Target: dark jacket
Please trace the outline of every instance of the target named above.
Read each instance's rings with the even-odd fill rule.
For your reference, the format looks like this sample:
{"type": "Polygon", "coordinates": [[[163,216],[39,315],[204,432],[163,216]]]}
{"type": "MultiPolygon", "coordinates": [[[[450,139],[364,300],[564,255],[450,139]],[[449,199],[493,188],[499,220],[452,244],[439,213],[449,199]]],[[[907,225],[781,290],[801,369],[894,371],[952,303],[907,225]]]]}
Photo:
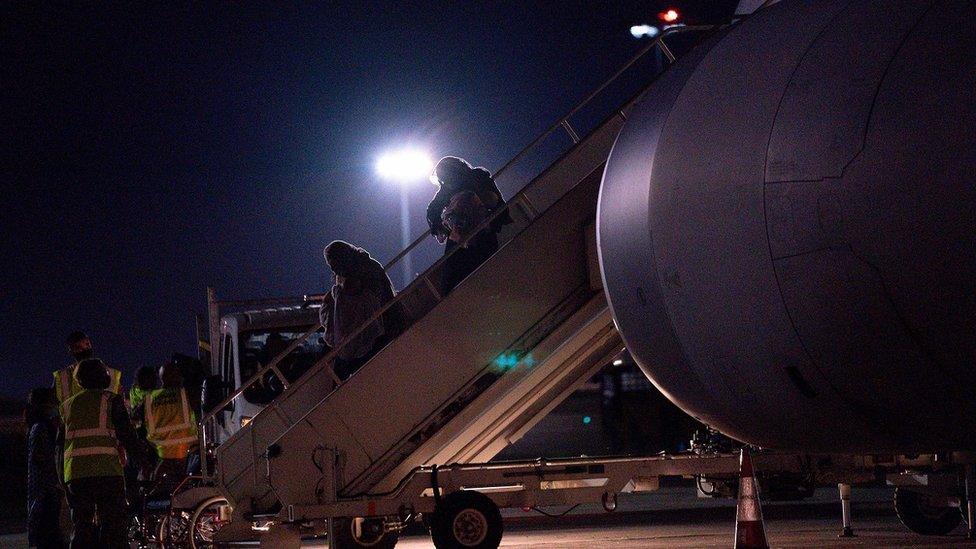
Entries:
{"type": "MultiPolygon", "coordinates": [[[[441,215],[453,196],[459,192],[470,191],[478,195],[490,215],[500,208],[504,207],[505,202],[494,180],[489,172],[483,168],[474,168],[468,175],[457,180],[444,182],[428,205],[426,215],[431,234],[435,236],[446,236],[449,232],[442,222],[441,215]]],[[[505,225],[512,222],[512,219],[507,211],[498,216],[491,224],[492,231],[497,232],[505,225]]]]}
{"type": "Polygon", "coordinates": [[[56,446],[57,427],[49,421],[39,421],[31,426],[28,436],[28,452],[27,495],[29,506],[48,497],[60,497],[58,462],[56,446]]]}
{"type": "MultiPolygon", "coordinates": [[[[364,288],[378,298],[381,307],[393,300],[396,294],[392,282],[381,264],[370,256],[367,251],[359,249],[351,258],[348,265],[341,269],[341,274],[346,277],[356,279],[362,284],[364,288]]],[[[388,309],[382,316],[384,333],[389,339],[393,339],[405,330],[407,319],[402,304],[398,303],[388,309]]]]}

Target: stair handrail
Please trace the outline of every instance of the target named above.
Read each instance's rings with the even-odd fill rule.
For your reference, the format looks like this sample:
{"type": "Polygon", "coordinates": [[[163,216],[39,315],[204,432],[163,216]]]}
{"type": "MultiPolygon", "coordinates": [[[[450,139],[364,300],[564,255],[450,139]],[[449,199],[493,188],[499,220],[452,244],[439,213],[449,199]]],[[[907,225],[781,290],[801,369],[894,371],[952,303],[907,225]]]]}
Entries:
{"type": "MultiPolygon", "coordinates": [[[[579,141],[569,124],[569,119],[582,109],[621,75],[655,47],[659,47],[669,62],[669,66],[677,59],[664,41],[666,37],[687,32],[698,32],[714,30],[720,25],[697,25],[693,26],[685,25],[672,27],[665,30],[650,43],[642,48],[612,75],[565,114],[525,146],[502,166],[492,173],[492,177],[496,179],[520,160],[540,143],[560,128],[566,130],[574,141],[579,141]]],[[[429,237],[429,230],[424,232],[385,264],[384,268],[387,272],[405,256],[429,237]]],[[[534,178],[516,193],[516,196],[525,193],[533,188],[538,178],[534,178]]],[[[504,208],[500,208],[494,214],[499,215],[504,208]]],[[[514,201],[515,196],[511,201],[506,202],[506,206],[514,201]]]]}
{"type": "MultiPolygon", "coordinates": [[[[308,369],[306,374],[333,360],[341,349],[384,315],[389,309],[401,302],[411,289],[421,282],[427,285],[438,303],[444,298],[430,278],[430,273],[440,267],[444,262],[516,203],[526,207],[530,222],[539,215],[526,194],[534,188],[540,178],[537,176],[524,186],[511,198],[479,224],[455,249],[439,258],[368,319],[360,324],[352,333],[339,342],[324,356],[308,369]]],[[[569,118],[577,113],[635,63],[655,47],[659,47],[669,62],[665,69],[675,62],[676,57],[664,41],[665,37],[688,32],[705,32],[714,30],[721,25],[696,25],[692,26],[676,26],[665,30],[649,44],[641,49],[610,77],[556,122],[547,128],[494,173],[492,177],[498,177],[559,128],[563,128],[574,141],[574,147],[581,142],[569,124],[569,118]]],[[[288,346],[209,411],[201,415],[200,424],[204,426],[215,418],[245,391],[259,381],[268,372],[272,370],[286,391],[290,384],[277,366],[289,354],[322,328],[322,323],[317,323],[302,335],[292,340],[288,346]]],[[[384,271],[389,272],[396,263],[430,236],[428,230],[421,235],[384,265],[384,271]]],[[[206,428],[199,429],[201,452],[206,450],[206,428]]],[[[343,384],[331,367],[329,373],[337,387],[343,384]]],[[[640,94],[614,113],[623,116],[622,111],[639,98],[640,94]]],[[[204,476],[208,476],[208,467],[204,458],[204,476]]],[[[327,293],[322,306],[331,300],[327,293]]],[[[663,70],[654,76],[660,76],[663,70]]]]}

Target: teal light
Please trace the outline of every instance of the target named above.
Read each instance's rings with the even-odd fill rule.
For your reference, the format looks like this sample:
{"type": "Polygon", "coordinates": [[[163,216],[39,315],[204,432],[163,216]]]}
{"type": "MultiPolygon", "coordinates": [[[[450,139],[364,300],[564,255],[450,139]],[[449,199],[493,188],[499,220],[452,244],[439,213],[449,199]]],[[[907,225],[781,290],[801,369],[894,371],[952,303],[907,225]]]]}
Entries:
{"type": "Polygon", "coordinates": [[[493,364],[495,370],[503,373],[514,369],[520,364],[527,368],[532,368],[538,363],[530,354],[526,354],[525,350],[511,350],[503,353],[494,359],[493,364]]]}
{"type": "Polygon", "coordinates": [[[513,369],[518,364],[519,358],[517,354],[509,352],[500,355],[495,359],[494,364],[499,370],[504,372],[513,369]]]}
{"type": "Polygon", "coordinates": [[[585,425],[589,425],[592,421],[592,417],[587,415],[582,418],[582,423],[585,425]]]}

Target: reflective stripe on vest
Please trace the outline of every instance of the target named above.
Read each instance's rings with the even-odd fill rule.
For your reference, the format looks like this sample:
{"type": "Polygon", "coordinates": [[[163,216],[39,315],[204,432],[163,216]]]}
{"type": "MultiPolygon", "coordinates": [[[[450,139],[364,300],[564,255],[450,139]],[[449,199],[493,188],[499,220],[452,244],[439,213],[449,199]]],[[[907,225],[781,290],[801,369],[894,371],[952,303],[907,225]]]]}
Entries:
{"type": "Polygon", "coordinates": [[[95,447],[89,447],[85,448],[78,448],[67,450],[64,455],[65,459],[76,457],[96,455],[108,455],[117,456],[119,451],[115,448],[95,447]]]}
{"type": "Polygon", "coordinates": [[[189,436],[184,438],[174,439],[167,439],[156,443],[157,446],[164,447],[174,446],[181,445],[189,445],[198,440],[196,436],[189,436]]]}
{"type": "Polygon", "coordinates": [[[71,385],[73,375],[69,371],[73,373],[72,367],[70,366],[62,370],[59,370],[54,373],[58,401],[61,402],[72,396],[71,385]]]}
{"type": "Polygon", "coordinates": [[[65,432],[65,439],[68,440],[75,438],[95,436],[104,436],[115,437],[115,433],[114,429],[102,428],[94,428],[90,429],[84,429],[65,432]]]}
{"type": "Polygon", "coordinates": [[[115,394],[120,394],[121,386],[121,371],[108,367],[109,372],[110,376],[110,382],[109,391],[115,394]]]}
{"type": "Polygon", "coordinates": [[[62,414],[65,430],[64,466],[63,471],[65,483],[80,478],[110,476],[121,476],[122,471],[114,427],[110,419],[110,405],[111,393],[104,391],[84,390],[62,403],[62,414]]]}
{"type": "Polygon", "coordinates": [[[185,389],[167,389],[163,388],[147,394],[144,402],[147,433],[147,437],[155,446],[159,457],[165,459],[181,459],[185,457],[190,446],[197,441],[197,433],[196,424],[191,411],[185,389]],[[174,391],[178,391],[179,399],[178,403],[171,398],[169,402],[159,403],[160,397],[167,396],[173,396],[174,391]]]}
{"type": "MultiPolygon", "coordinates": [[[[59,402],[63,402],[81,392],[83,389],[74,376],[77,365],[77,362],[54,372],[56,396],[59,402]]],[[[115,394],[119,394],[121,386],[121,372],[113,368],[105,366],[110,376],[110,384],[108,390],[115,394]]]]}

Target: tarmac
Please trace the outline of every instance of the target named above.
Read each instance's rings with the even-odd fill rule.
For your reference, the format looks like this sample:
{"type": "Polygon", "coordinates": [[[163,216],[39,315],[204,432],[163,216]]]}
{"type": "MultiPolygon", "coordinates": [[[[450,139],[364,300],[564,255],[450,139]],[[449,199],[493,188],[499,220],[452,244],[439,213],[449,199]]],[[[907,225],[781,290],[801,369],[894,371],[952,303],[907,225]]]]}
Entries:
{"type": "MultiPolygon", "coordinates": [[[[505,532],[501,547],[508,549],[650,549],[656,548],[681,549],[721,547],[733,547],[734,522],[709,521],[697,524],[651,524],[639,526],[556,527],[527,531],[514,527],[505,532]]],[[[960,528],[950,536],[938,537],[916,535],[909,532],[894,517],[869,519],[858,525],[855,538],[838,538],[839,526],[837,520],[811,519],[766,521],[767,537],[771,547],[793,548],[852,547],[862,548],[869,547],[976,547],[976,543],[966,541],[964,528],[960,528]]],[[[397,549],[427,549],[433,547],[428,537],[410,536],[402,539],[397,545],[397,549]]]]}
{"type": "MultiPolygon", "coordinates": [[[[547,508],[539,510],[504,510],[505,530],[501,547],[511,549],[627,549],[731,547],[733,543],[735,507],[732,500],[697,497],[690,486],[674,486],[647,493],[619,496],[617,512],[607,513],[598,505],[584,505],[573,508],[547,508]]],[[[948,536],[922,536],[909,532],[895,517],[891,501],[892,489],[883,487],[854,489],[852,496],[855,538],[838,538],[841,529],[840,508],[835,489],[819,489],[813,497],[800,502],[763,502],[767,537],[772,547],[809,548],[818,547],[862,548],[869,547],[970,547],[976,549],[976,542],[967,540],[964,522],[948,536]]],[[[401,537],[397,549],[428,549],[433,547],[428,536],[415,532],[401,537]]],[[[0,536],[0,548],[26,548],[26,534],[0,536]]],[[[322,539],[302,544],[308,547],[328,547],[322,539]]]]}
{"type": "MultiPolygon", "coordinates": [[[[505,511],[505,533],[500,547],[512,549],[676,549],[732,547],[734,541],[735,501],[726,499],[698,498],[691,487],[671,487],[648,493],[620,496],[617,512],[605,513],[599,505],[580,506],[560,518],[543,516],[537,512],[505,511]]],[[[819,488],[813,497],[799,502],[762,502],[767,536],[771,547],[797,548],[848,547],[976,547],[976,542],[967,540],[964,523],[948,536],[921,536],[908,531],[895,516],[892,502],[893,490],[886,487],[854,488],[852,493],[854,538],[838,538],[842,528],[840,506],[836,489],[819,488]]],[[[402,536],[397,549],[428,549],[434,547],[427,536],[402,536]]],[[[559,514],[566,509],[542,509],[550,514],[559,514]]]]}

